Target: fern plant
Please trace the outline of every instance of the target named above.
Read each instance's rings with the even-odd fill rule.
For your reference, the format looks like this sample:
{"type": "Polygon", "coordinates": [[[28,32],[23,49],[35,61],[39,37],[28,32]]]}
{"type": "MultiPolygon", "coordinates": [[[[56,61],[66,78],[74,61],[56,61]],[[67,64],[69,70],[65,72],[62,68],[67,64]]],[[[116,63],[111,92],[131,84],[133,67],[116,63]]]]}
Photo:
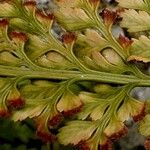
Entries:
{"type": "Polygon", "coordinates": [[[150,76],[145,72],[137,67],[136,62],[140,61],[148,65],[150,61],[150,0],[117,0],[118,5],[114,7],[108,7],[102,2],[98,0],[54,0],[55,6],[53,13],[50,9],[40,10],[36,7],[36,1],[32,0],[1,0],[0,3],[0,95],[0,117],[9,117],[15,121],[21,121],[27,118],[32,118],[35,122],[37,128],[36,135],[44,142],[53,142],[56,140],[61,144],[74,146],[82,150],[108,150],[112,148],[112,142],[126,134],[128,130],[124,122],[132,117],[135,122],[140,121],[140,132],[146,136],[150,136],[150,130],[149,125],[150,121],[149,108],[149,102],[141,101],[134,98],[129,94],[134,87],[141,86],[150,86],[150,76]],[[118,23],[128,31],[128,37],[122,34],[117,38],[112,32],[112,28],[118,23]],[[53,28],[56,23],[60,26],[62,35],[58,37],[53,28]]]}

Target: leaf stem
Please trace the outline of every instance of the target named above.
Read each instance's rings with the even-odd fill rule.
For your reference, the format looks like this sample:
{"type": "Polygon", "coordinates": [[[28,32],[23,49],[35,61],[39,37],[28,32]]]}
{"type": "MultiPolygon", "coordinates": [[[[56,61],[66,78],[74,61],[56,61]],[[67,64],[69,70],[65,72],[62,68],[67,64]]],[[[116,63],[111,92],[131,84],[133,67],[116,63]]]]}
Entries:
{"type": "Polygon", "coordinates": [[[110,73],[95,71],[88,73],[86,73],[78,71],[73,71],[59,70],[49,69],[51,70],[40,71],[25,69],[14,67],[4,66],[0,65],[0,76],[8,76],[12,77],[23,76],[26,78],[33,79],[31,78],[44,79],[52,79],[65,80],[69,79],[78,78],[79,81],[84,80],[95,81],[107,83],[124,84],[133,83],[137,83],[139,87],[140,86],[150,86],[150,78],[148,75],[147,78],[140,78],[133,75],[122,75],[118,74],[110,73]]]}

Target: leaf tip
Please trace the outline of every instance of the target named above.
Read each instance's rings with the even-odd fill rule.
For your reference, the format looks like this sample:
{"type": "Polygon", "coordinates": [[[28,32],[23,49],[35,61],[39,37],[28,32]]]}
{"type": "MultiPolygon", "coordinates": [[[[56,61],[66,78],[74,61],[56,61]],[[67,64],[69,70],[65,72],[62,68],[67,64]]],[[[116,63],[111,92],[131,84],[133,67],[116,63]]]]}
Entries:
{"type": "Polygon", "coordinates": [[[123,48],[128,48],[130,45],[131,47],[131,45],[133,42],[133,40],[131,40],[127,37],[122,35],[121,33],[119,36],[119,42],[123,48]]]}
{"type": "Polygon", "coordinates": [[[15,109],[19,109],[22,108],[25,104],[25,100],[22,98],[20,97],[16,99],[10,99],[7,101],[8,105],[7,103],[8,107],[15,109]]]}
{"type": "Polygon", "coordinates": [[[80,106],[67,111],[63,111],[62,114],[66,117],[70,117],[80,112],[83,106],[83,104],[81,105],[80,106]]]}
{"type": "Polygon", "coordinates": [[[6,109],[2,108],[0,110],[0,118],[6,118],[10,116],[10,112],[6,109]]]}
{"type": "Polygon", "coordinates": [[[56,136],[49,132],[39,130],[38,129],[36,133],[39,138],[45,143],[52,142],[56,140],[57,139],[56,136]]]}
{"type": "Polygon", "coordinates": [[[126,135],[128,132],[127,126],[126,128],[124,125],[123,129],[122,129],[115,133],[110,136],[110,139],[113,141],[115,141],[126,135]]]}
{"type": "Polygon", "coordinates": [[[80,150],[90,150],[90,148],[88,144],[87,145],[86,141],[82,141],[78,143],[76,147],[80,150]]]}
{"type": "Polygon", "coordinates": [[[0,27],[6,27],[9,23],[7,19],[0,19],[0,27]]]}
{"type": "Polygon", "coordinates": [[[145,117],[146,114],[145,109],[146,108],[145,103],[144,105],[141,109],[137,115],[133,116],[133,119],[136,123],[137,122],[141,120],[145,117]]]}
{"type": "Polygon", "coordinates": [[[20,42],[26,42],[28,39],[25,33],[21,32],[13,31],[13,33],[12,31],[10,35],[11,39],[13,39],[17,44],[20,40],[20,42]]]}
{"type": "Polygon", "coordinates": [[[48,125],[48,126],[53,127],[58,125],[63,119],[63,115],[60,113],[56,115],[49,120],[48,125]]]}
{"type": "Polygon", "coordinates": [[[100,150],[112,150],[112,141],[108,140],[103,144],[100,144],[99,147],[100,150]]]}
{"type": "Polygon", "coordinates": [[[146,141],[145,139],[144,146],[146,150],[150,150],[150,139],[147,139],[146,141]]]}
{"type": "Polygon", "coordinates": [[[117,17],[117,12],[113,11],[110,11],[110,10],[106,8],[106,10],[105,8],[102,12],[102,17],[104,21],[105,25],[107,25],[108,26],[113,24],[117,18],[118,16],[117,17]]]}
{"type": "Polygon", "coordinates": [[[37,12],[36,10],[36,16],[39,20],[43,21],[41,20],[48,20],[46,21],[51,20],[49,21],[54,20],[55,16],[51,13],[45,13],[45,15],[42,11],[38,10],[37,12]]]}
{"type": "Polygon", "coordinates": [[[36,1],[32,0],[28,1],[30,0],[25,0],[23,4],[24,7],[25,5],[26,9],[33,11],[35,9],[36,5],[36,1]]]}
{"type": "Polygon", "coordinates": [[[62,41],[67,44],[71,43],[76,40],[76,35],[73,33],[67,33],[62,36],[62,41]]]}

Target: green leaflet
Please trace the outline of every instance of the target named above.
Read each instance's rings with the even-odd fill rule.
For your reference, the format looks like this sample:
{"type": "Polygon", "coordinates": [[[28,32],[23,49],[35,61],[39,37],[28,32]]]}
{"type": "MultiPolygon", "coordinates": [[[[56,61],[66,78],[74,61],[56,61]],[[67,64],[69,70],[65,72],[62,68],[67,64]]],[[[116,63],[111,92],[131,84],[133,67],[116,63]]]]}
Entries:
{"type": "Polygon", "coordinates": [[[59,84],[58,84],[54,82],[50,82],[42,80],[37,80],[39,81],[35,81],[32,83],[30,83],[22,87],[20,91],[21,91],[22,95],[26,98],[45,98],[50,97],[51,94],[52,96],[52,92],[53,93],[59,88],[59,84]],[[38,95],[36,94],[39,93],[38,95]]]}
{"type": "Polygon", "coordinates": [[[22,14],[20,12],[17,7],[17,6],[7,3],[3,2],[5,3],[1,3],[0,6],[0,10],[1,12],[0,17],[5,17],[10,18],[17,17],[22,14]]]}
{"type": "Polygon", "coordinates": [[[82,9],[76,8],[75,9],[69,8],[61,8],[60,10],[55,13],[55,14],[57,18],[60,17],[59,22],[62,26],[63,26],[68,30],[72,31],[76,30],[83,29],[90,26],[92,27],[93,23],[92,21],[82,9]],[[63,21],[66,20],[65,22],[63,21]]]}
{"type": "Polygon", "coordinates": [[[130,55],[128,59],[130,62],[130,60],[134,60],[141,61],[146,62],[144,63],[150,62],[150,38],[147,37],[143,35],[144,36],[140,36],[139,39],[133,39],[134,42],[133,42],[130,52],[131,57],[130,55]]]}
{"type": "Polygon", "coordinates": [[[149,108],[150,104],[149,98],[146,103],[147,103],[146,108],[146,110],[147,114],[144,118],[139,124],[138,129],[139,127],[139,131],[143,136],[148,137],[149,137],[150,133],[150,131],[148,130],[150,130],[149,126],[150,122],[150,113],[149,115],[150,111],[149,109],[150,107],[149,108]]]}
{"type": "Polygon", "coordinates": [[[139,126],[139,130],[141,134],[147,137],[150,135],[150,127],[149,129],[150,123],[150,115],[148,115],[150,114],[146,115],[144,119],[140,122],[139,126]]]}
{"type": "Polygon", "coordinates": [[[68,123],[66,123],[68,124],[64,127],[60,129],[60,134],[58,134],[59,141],[63,144],[66,145],[71,144],[76,145],[81,141],[88,140],[86,139],[90,138],[93,133],[96,129],[96,124],[93,123],[89,121],[72,121],[68,123]]]}
{"type": "Polygon", "coordinates": [[[56,2],[57,6],[62,7],[80,7],[81,4],[82,6],[83,1],[81,0],[75,0],[77,1],[71,0],[61,0],[59,1],[55,0],[55,4],[56,2]]]}
{"type": "Polygon", "coordinates": [[[19,18],[12,18],[10,21],[11,26],[14,28],[18,29],[22,31],[25,31],[31,33],[29,32],[34,32],[34,28],[31,26],[28,25],[30,24],[26,21],[18,17],[19,18]]]}
{"type": "Polygon", "coordinates": [[[9,52],[4,51],[0,53],[0,64],[10,65],[17,66],[22,62],[19,60],[19,59],[14,56],[12,56],[14,55],[9,52]]]}
{"type": "Polygon", "coordinates": [[[119,2],[119,6],[126,8],[135,9],[143,10],[149,12],[150,11],[149,0],[116,0],[119,2]]]}
{"type": "Polygon", "coordinates": [[[148,12],[142,11],[137,12],[137,11],[130,9],[132,10],[126,10],[124,14],[123,12],[122,18],[123,16],[123,20],[121,24],[122,27],[128,28],[128,31],[131,32],[137,32],[141,31],[150,30],[150,16],[148,12]]]}
{"type": "Polygon", "coordinates": [[[61,112],[65,112],[63,113],[73,110],[82,106],[82,102],[80,98],[72,92],[70,90],[66,90],[63,95],[59,101],[57,105],[57,109],[61,112]]]}
{"type": "Polygon", "coordinates": [[[91,9],[90,11],[93,9],[91,4],[88,2],[87,1],[89,0],[85,0],[84,3],[82,0],[78,0],[75,2],[71,0],[72,1],[56,1],[56,3],[58,6],[58,8],[54,13],[58,20],[61,25],[68,30],[71,31],[79,30],[91,27],[94,27],[95,22],[93,17],[93,20],[86,11],[88,11],[88,9],[88,8],[91,9]]]}
{"type": "MultiPolygon", "coordinates": [[[[52,47],[53,42],[52,44],[47,42],[46,40],[40,38],[40,37],[33,35],[29,35],[30,39],[29,37],[29,44],[26,51],[28,56],[29,56],[30,59],[34,60],[39,57],[46,53],[47,52],[54,49],[56,48],[53,46],[52,47]]],[[[51,42],[50,40],[49,42],[51,42]]]]}
{"type": "Polygon", "coordinates": [[[17,121],[21,121],[26,119],[27,118],[32,118],[40,115],[42,112],[46,107],[46,102],[42,99],[36,99],[36,102],[35,99],[26,99],[26,107],[14,113],[12,117],[12,120],[17,121]]]}
{"type": "Polygon", "coordinates": [[[87,29],[84,34],[78,34],[77,40],[77,44],[79,44],[79,45],[87,47],[87,44],[91,50],[93,47],[94,49],[99,50],[101,50],[107,47],[109,47],[109,44],[106,39],[104,39],[101,35],[101,33],[91,29],[87,29]]]}

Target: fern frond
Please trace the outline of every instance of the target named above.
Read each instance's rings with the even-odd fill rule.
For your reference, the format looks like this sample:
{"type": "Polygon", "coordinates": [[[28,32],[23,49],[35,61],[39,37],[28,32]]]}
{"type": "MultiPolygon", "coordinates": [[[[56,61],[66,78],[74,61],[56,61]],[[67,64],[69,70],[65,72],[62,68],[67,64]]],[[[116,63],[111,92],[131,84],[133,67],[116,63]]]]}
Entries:
{"type": "MultiPolygon", "coordinates": [[[[138,121],[142,119],[145,114],[145,103],[135,99],[130,96],[130,91],[137,86],[150,86],[150,77],[139,70],[134,63],[127,62],[133,60],[139,60],[146,63],[149,62],[149,36],[143,35],[138,39],[130,39],[123,35],[116,38],[112,33],[112,29],[117,20],[118,15],[117,11],[104,8],[102,3],[98,0],[55,0],[56,8],[53,13],[46,10],[41,11],[36,6],[36,1],[9,0],[0,2],[0,37],[0,117],[9,117],[15,121],[21,121],[27,118],[32,118],[35,122],[37,129],[37,135],[45,142],[52,142],[57,139],[62,144],[66,145],[71,144],[83,150],[111,149],[113,140],[117,139],[126,134],[127,128],[124,122],[132,117],[134,121],[138,121]],[[53,27],[55,22],[59,24],[62,34],[59,38],[54,32],[53,27]],[[104,9],[99,16],[99,8],[104,9]],[[55,129],[57,134],[51,133],[55,129]],[[115,85],[111,86],[112,82],[115,85]]],[[[131,31],[142,31],[149,30],[149,1],[139,1],[133,8],[133,4],[138,0],[132,0],[131,7],[129,7],[125,1],[120,0],[119,5],[125,8],[130,8],[122,13],[123,20],[121,25],[131,31]]]]}

